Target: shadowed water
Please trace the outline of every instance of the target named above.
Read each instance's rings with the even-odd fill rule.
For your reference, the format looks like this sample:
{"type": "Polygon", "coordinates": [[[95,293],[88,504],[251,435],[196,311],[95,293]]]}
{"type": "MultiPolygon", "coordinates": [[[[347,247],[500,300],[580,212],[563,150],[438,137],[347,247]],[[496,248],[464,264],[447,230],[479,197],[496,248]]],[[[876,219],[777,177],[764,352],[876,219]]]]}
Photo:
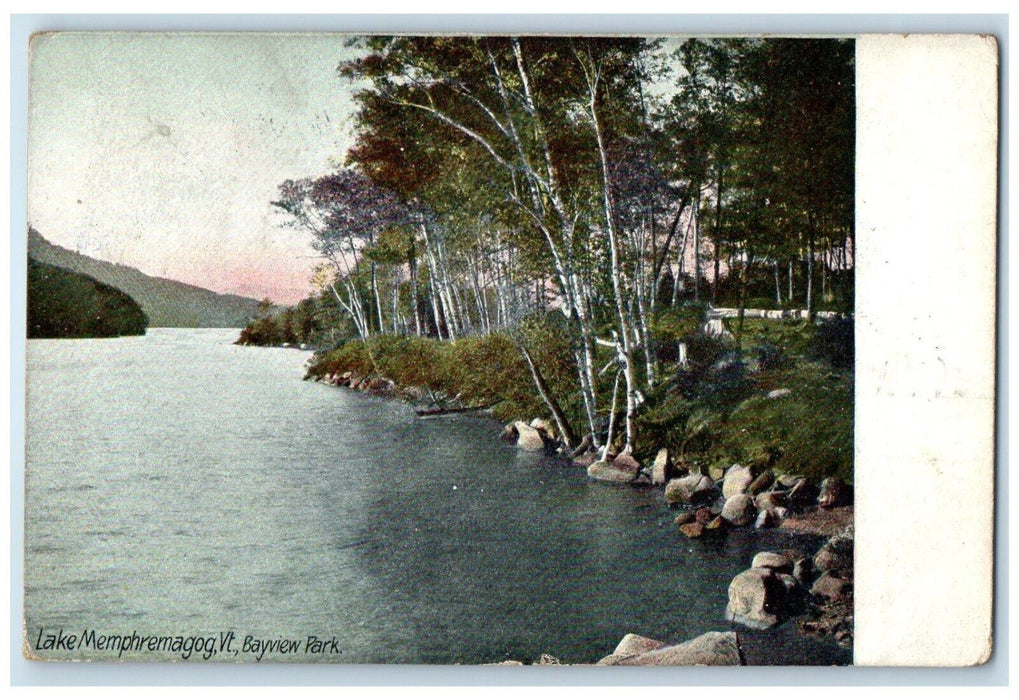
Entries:
{"type": "MultiPolygon", "coordinates": [[[[728,583],[762,548],[816,548],[819,540],[748,530],[732,532],[724,542],[687,541],[677,531],[660,492],[590,483],[582,469],[518,451],[498,440],[499,426],[481,415],[421,420],[404,404],[300,380],[308,352],[233,346],[236,330],[151,329],[146,337],[108,340],[34,340],[28,342],[28,400],[25,605],[28,644],[52,632],[217,638],[214,661],[256,660],[258,653],[244,639],[299,640],[295,651],[265,653],[262,660],[427,663],[481,663],[551,654],[568,663],[590,663],[609,653],[627,631],[677,643],[709,630],[723,630],[728,583]],[[336,642],[320,650],[307,644],[309,635],[336,642]]],[[[756,639],[755,660],[768,663],[848,663],[849,652],[801,636],[789,624],[756,639]]],[[[35,651],[46,658],[118,658],[117,650],[35,651]]],[[[181,651],[125,651],[125,659],[176,659],[181,651]]]]}

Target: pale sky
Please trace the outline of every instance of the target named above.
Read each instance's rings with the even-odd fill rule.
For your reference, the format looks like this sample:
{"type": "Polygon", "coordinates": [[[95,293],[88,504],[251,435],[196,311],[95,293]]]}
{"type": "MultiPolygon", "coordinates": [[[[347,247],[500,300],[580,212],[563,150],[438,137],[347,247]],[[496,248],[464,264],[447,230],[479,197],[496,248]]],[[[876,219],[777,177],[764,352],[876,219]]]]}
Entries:
{"type": "MultiPolygon", "coordinates": [[[[39,37],[32,45],[30,74],[28,220],[46,239],[71,250],[217,291],[292,304],[309,294],[311,273],[318,261],[305,233],[281,225],[287,218],[269,205],[284,179],[324,175],[341,161],[351,143],[352,85],[335,74],[339,62],[356,54],[347,46],[349,34],[65,33],[39,37]]],[[[680,41],[676,37],[664,48],[673,50],[680,41]]]]}
{"type": "Polygon", "coordinates": [[[66,34],[38,37],[32,45],[30,85],[28,220],[49,241],[82,253],[221,292],[294,303],[308,294],[315,255],[305,234],[279,225],[286,219],[269,205],[284,179],[326,174],[350,145],[351,85],[334,72],[340,61],[353,55],[344,35],[142,34],[66,34]]]}

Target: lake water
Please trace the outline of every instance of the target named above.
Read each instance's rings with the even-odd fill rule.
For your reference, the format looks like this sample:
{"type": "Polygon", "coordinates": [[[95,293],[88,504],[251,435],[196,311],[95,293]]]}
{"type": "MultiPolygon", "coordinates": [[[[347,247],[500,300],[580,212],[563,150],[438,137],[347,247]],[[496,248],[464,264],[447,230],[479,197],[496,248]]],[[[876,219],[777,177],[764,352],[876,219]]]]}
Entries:
{"type": "MultiPolygon", "coordinates": [[[[762,549],[795,546],[810,552],[820,541],[773,531],[736,530],[722,542],[690,541],[677,532],[661,492],[590,483],[583,469],[519,451],[498,439],[500,426],[482,415],[420,420],[407,405],[301,380],[309,352],[233,346],[236,330],[151,329],[145,337],[104,340],[33,340],[28,342],[25,611],[27,644],[42,658],[170,659],[374,663],[482,663],[550,654],[568,663],[590,663],[611,652],[624,633],[633,632],[674,643],[731,626],[724,619],[728,583],[762,549]]],[[[764,663],[848,663],[852,653],[800,635],[789,622],[766,634],[739,630],[754,660],[764,663]]]]}

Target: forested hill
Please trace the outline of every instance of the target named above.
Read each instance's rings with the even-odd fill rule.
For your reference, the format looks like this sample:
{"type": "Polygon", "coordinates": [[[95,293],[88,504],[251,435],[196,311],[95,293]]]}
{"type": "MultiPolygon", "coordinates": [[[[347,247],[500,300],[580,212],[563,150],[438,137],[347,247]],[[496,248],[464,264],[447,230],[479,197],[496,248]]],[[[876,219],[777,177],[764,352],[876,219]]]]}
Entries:
{"type": "Polygon", "coordinates": [[[29,228],[28,253],[32,259],[86,275],[126,293],[140,305],[152,327],[243,327],[256,313],[258,301],[240,296],[220,294],[202,288],[163,278],[149,276],[134,268],[92,258],[66,249],[48,242],[39,232],[29,228]]]}
{"type": "Polygon", "coordinates": [[[89,338],[144,335],[148,320],[139,305],[125,293],[90,277],[29,258],[27,292],[27,338],[89,338]]]}

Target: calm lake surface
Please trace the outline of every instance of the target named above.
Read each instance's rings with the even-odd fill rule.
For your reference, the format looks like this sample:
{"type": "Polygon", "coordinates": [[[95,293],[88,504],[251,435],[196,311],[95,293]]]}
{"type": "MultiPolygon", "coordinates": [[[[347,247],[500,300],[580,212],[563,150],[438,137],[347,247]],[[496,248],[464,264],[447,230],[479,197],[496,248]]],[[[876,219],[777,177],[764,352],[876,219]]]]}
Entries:
{"type": "MultiPolygon", "coordinates": [[[[675,529],[661,492],[590,483],[583,469],[521,452],[498,440],[500,426],[482,415],[421,420],[404,404],[301,380],[306,351],[233,346],[237,330],[150,329],[145,337],[104,340],[28,340],[25,612],[28,643],[34,650],[51,634],[95,635],[75,648],[34,652],[47,658],[180,659],[190,644],[190,660],[202,660],[204,647],[215,648],[211,661],[256,661],[258,642],[276,642],[261,660],[308,662],[486,663],[550,654],[568,663],[591,663],[608,653],[630,631],[676,643],[710,630],[730,629],[724,617],[728,583],[764,548],[797,547],[811,552],[821,541],[773,531],[736,530],[723,542],[688,541],[675,529]],[[178,646],[120,653],[110,636],[181,636],[178,646]],[[308,646],[309,635],[328,643],[308,646]]],[[[850,663],[852,653],[800,635],[790,622],[769,633],[739,632],[757,663],[850,663]]]]}

